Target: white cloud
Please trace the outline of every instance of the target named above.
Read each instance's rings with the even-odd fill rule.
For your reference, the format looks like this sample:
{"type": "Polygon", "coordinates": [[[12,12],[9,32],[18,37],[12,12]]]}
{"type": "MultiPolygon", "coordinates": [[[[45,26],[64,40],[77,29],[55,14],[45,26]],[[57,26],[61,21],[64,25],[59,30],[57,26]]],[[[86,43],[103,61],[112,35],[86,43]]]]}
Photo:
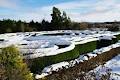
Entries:
{"type": "Polygon", "coordinates": [[[112,11],[98,12],[94,12],[86,14],[74,13],[67,14],[71,17],[71,18],[73,21],[82,22],[80,21],[84,21],[87,22],[85,21],[92,22],[99,22],[112,21],[116,20],[120,21],[120,16],[119,11],[115,10],[110,10],[112,11]]]}
{"type": "Polygon", "coordinates": [[[0,7],[6,8],[10,8],[14,9],[18,6],[17,5],[15,0],[0,0],[0,7]]]}
{"type": "Polygon", "coordinates": [[[91,4],[87,1],[82,2],[78,1],[69,2],[65,3],[55,4],[56,5],[42,7],[41,10],[48,11],[50,11],[51,10],[53,6],[60,8],[62,10],[68,10],[68,9],[72,11],[70,12],[71,11],[67,12],[69,16],[70,16],[73,21],[79,21],[77,22],[82,21],[87,21],[92,22],[101,21],[101,22],[105,21],[109,21],[120,20],[119,16],[120,17],[119,13],[120,9],[120,3],[117,2],[117,0],[100,0],[100,1],[98,0],[98,1],[92,4],[91,4]],[[80,8],[83,8],[84,12],[85,10],[87,11],[88,9],[89,11],[85,13],[81,13],[83,12],[81,11],[76,12],[78,11],[75,12],[71,10],[75,9],[80,10],[80,8]],[[87,10],[85,9],[87,8],[87,10]]]}
{"type": "Polygon", "coordinates": [[[120,10],[120,3],[118,2],[116,1],[118,0],[102,0],[98,2],[93,4],[89,4],[89,6],[92,5],[94,5],[88,9],[91,9],[93,11],[85,13],[84,14],[80,12],[69,12],[68,14],[71,18],[73,21],[77,21],[78,22],[82,21],[95,22],[100,21],[98,22],[110,21],[119,20],[120,22],[120,12],[119,14],[120,10]]]}
{"type": "MultiPolygon", "coordinates": [[[[77,0],[75,1],[62,3],[46,6],[33,8],[30,10],[29,11],[27,10],[21,11],[25,8],[22,7],[22,5],[20,9],[23,9],[20,11],[21,10],[17,10],[18,12],[16,14],[15,19],[21,19],[27,21],[35,20],[36,21],[41,21],[43,19],[49,20],[50,21],[51,20],[51,16],[50,15],[52,11],[52,7],[54,6],[59,8],[59,9],[63,11],[63,10],[67,12],[67,13],[71,18],[74,21],[78,21],[76,22],[83,21],[95,22],[100,21],[100,22],[109,21],[120,20],[120,2],[116,2],[119,0],[98,0],[95,2],[91,2],[87,0],[79,1],[81,0],[77,0]],[[85,13],[81,13],[84,11],[86,11],[85,13]],[[78,11],[73,11],[76,10],[78,11]],[[82,11],[81,9],[82,7],[82,11]]],[[[0,7],[11,7],[11,8],[16,6],[18,4],[10,2],[10,0],[0,0],[0,7]]]]}
{"type": "Polygon", "coordinates": [[[54,7],[56,7],[62,10],[68,10],[73,9],[77,9],[81,7],[91,7],[93,5],[89,5],[89,2],[88,1],[82,2],[78,0],[79,1],[66,2],[52,5],[48,6],[45,6],[40,9],[48,11],[49,10],[50,10],[54,7]],[[85,4],[85,2],[86,2],[86,3],[85,4]],[[88,3],[87,4],[87,2],[88,2],[88,3]]]}

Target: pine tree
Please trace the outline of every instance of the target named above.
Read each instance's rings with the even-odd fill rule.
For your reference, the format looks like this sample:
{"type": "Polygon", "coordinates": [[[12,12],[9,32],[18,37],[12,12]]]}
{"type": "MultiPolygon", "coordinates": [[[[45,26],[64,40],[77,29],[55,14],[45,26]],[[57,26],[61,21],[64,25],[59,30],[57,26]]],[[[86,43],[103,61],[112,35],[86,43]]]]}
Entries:
{"type": "Polygon", "coordinates": [[[51,14],[52,18],[51,22],[53,27],[55,28],[53,29],[60,29],[62,25],[62,20],[61,13],[59,9],[55,7],[53,7],[53,13],[51,14]]]}

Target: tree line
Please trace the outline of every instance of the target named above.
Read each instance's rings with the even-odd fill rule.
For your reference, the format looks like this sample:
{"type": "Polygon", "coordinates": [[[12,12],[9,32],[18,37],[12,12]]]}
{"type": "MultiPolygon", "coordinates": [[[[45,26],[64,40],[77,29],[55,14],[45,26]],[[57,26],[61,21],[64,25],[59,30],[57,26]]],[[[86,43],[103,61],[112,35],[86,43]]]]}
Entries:
{"type": "Polygon", "coordinates": [[[41,22],[34,22],[33,20],[29,22],[22,21],[20,20],[18,21],[7,19],[0,20],[0,33],[4,33],[15,32],[22,32],[37,31],[44,31],[57,30],[61,30],[65,29],[63,30],[76,29],[80,29],[80,24],[76,22],[71,21],[71,20],[67,15],[65,11],[61,12],[58,8],[54,7],[53,6],[52,15],[51,13],[52,20],[50,22],[43,19],[41,22]]]}
{"type": "MultiPolygon", "coordinates": [[[[94,23],[82,22],[80,23],[72,21],[69,16],[68,17],[65,11],[61,12],[58,8],[54,7],[53,6],[52,15],[51,13],[52,20],[50,22],[45,20],[44,18],[41,22],[34,22],[33,20],[29,22],[22,21],[20,20],[18,21],[7,19],[0,20],[0,33],[4,33],[15,32],[24,32],[39,31],[43,31],[58,30],[82,30],[92,28],[92,27],[94,28],[98,27],[103,28],[105,27],[103,26],[107,26],[107,23],[94,23]]],[[[117,26],[113,23],[112,22],[111,26],[106,27],[104,28],[108,28],[108,30],[115,31],[115,30],[119,30],[118,27],[119,29],[120,25],[117,25],[117,26]]]]}

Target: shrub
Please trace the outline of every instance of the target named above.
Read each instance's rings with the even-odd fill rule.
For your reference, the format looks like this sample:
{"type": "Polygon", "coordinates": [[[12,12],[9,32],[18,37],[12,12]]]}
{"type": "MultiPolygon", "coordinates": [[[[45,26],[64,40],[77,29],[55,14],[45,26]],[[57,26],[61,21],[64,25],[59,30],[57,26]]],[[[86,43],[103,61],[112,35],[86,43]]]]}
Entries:
{"type": "Polygon", "coordinates": [[[3,71],[1,72],[0,73],[0,80],[33,80],[31,75],[28,69],[27,68],[26,64],[24,63],[23,62],[23,61],[18,50],[13,46],[9,46],[11,47],[8,47],[1,49],[0,56],[0,71],[3,71]]]}

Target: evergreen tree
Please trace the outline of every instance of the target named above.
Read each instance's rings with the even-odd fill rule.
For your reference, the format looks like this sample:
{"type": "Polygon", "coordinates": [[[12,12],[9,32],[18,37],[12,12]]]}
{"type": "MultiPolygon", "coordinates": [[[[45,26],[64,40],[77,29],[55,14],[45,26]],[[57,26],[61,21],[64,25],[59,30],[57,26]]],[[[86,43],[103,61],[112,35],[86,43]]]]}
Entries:
{"type": "Polygon", "coordinates": [[[41,23],[42,27],[42,30],[46,30],[46,21],[43,19],[41,23]]]}
{"type": "Polygon", "coordinates": [[[17,23],[16,21],[17,30],[16,28],[16,31],[21,32],[21,23],[22,23],[20,19],[17,23]]]}
{"type": "Polygon", "coordinates": [[[55,7],[53,7],[53,13],[51,14],[52,18],[51,23],[55,30],[56,29],[60,29],[62,25],[62,20],[61,13],[59,9],[55,7]]]}
{"type": "Polygon", "coordinates": [[[67,16],[66,12],[64,11],[63,10],[62,21],[62,29],[72,29],[71,26],[72,26],[71,21],[72,20],[68,17],[67,16]]]}
{"type": "Polygon", "coordinates": [[[47,21],[46,21],[43,19],[41,23],[42,29],[43,30],[54,30],[51,28],[51,24],[47,21]]]}
{"type": "Polygon", "coordinates": [[[66,29],[67,25],[66,27],[67,24],[66,21],[67,23],[67,16],[65,11],[63,11],[62,20],[62,29],[66,29]]]}
{"type": "Polygon", "coordinates": [[[33,80],[31,75],[28,69],[27,68],[26,64],[24,63],[23,62],[23,61],[18,50],[13,46],[12,46],[10,47],[9,47],[1,49],[0,56],[0,80],[33,80]]]}

